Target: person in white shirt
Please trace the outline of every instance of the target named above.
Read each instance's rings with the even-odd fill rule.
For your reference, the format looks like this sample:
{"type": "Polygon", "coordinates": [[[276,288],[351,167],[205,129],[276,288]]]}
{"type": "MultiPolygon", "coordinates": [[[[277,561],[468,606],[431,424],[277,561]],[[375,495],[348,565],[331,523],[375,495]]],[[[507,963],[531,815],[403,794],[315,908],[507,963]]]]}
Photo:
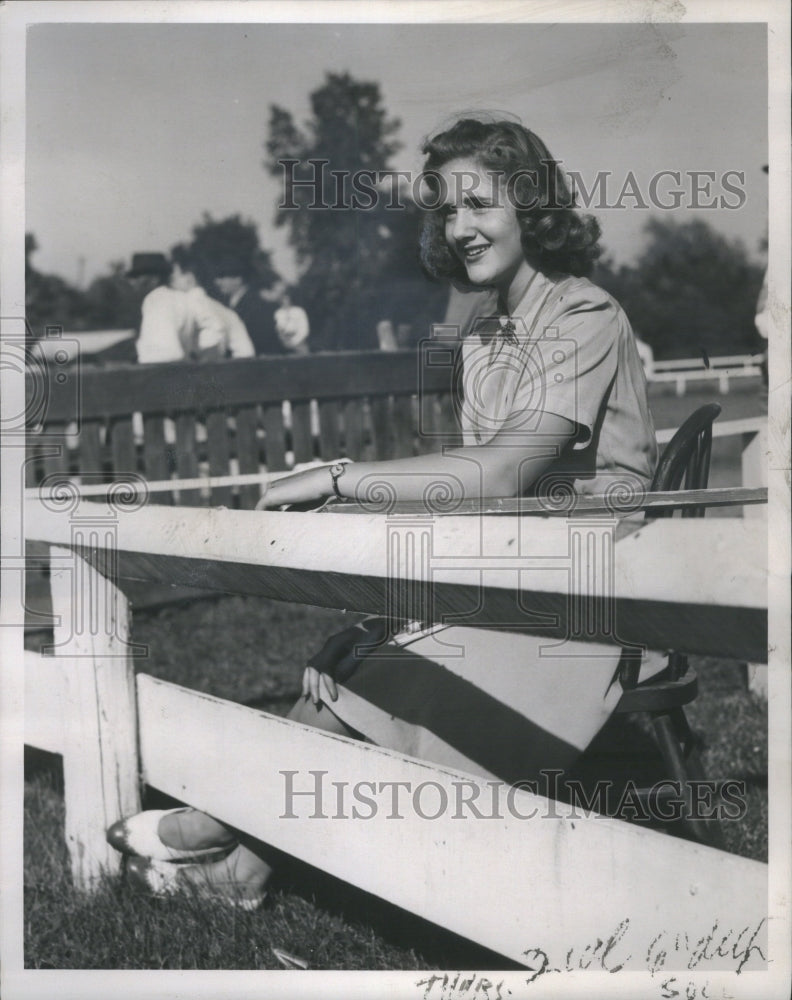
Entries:
{"type": "Polygon", "coordinates": [[[255,348],[244,323],[236,312],[208,295],[197,277],[197,265],[184,247],[176,247],[172,252],[173,263],[170,281],[171,288],[187,295],[193,320],[195,333],[190,353],[191,357],[201,360],[216,360],[228,357],[239,358],[255,356],[255,348]]]}
{"type": "Polygon", "coordinates": [[[392,321],[388,319],[380,319],[376,325],[376,332],[380,351],[391,352],[398,350],[398,345],[395,334],[392,321]]]}
{"type": "Polygon", "coordinates": [[[292,304],[290,296],[285,292],[281,298],[279,307],[274,314],[274,319],[277,333],[282,345],[288,352],[296,354],[309,354],[308,338],[310,333],[309,319],[305,310],[298,306],[292,304]]]}
{"type": "Polygon", "coordinates": [[[185,293],[168,287],[171,265],[165,255],[160,253],[137,253],[133,255],[131,268],[126,276],[143,296],[141,325],[136,344],[137,360],[141,363],[161,363],[181,361],[189,358],[195,336],[195,322],[192,308],[185,293]]]}

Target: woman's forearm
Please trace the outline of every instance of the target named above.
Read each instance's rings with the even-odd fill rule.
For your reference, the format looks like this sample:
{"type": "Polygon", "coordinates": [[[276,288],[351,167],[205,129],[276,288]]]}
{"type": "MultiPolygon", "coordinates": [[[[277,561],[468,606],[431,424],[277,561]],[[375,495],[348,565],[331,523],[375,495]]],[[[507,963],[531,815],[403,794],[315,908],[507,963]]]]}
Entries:
{"type": "MultiPolygon", "coordinates": [[[[557,457],[567,440],[572,428],[570,423],[558,436],[544,435],[528,440],[509,437],[497,438],[485,445],[462,447],[444,452],[387,461],[349,463],[336,481],[341,497],[363,504],[380,505],[391,501],[431,499],[444,502],[485,497],[505,497],[520,495],[557,457]]],[[[271,485],[265,499],[267,507],[315,501],[334,494],[333,479],[329,467],[321,467],[283,478],[271,485]]]]}
{"type": "Polygon", "coordinates": [[[432,496],[448,499],[469,499],[487,496],[502,496],[515,495],[517,491],[517,479],[505,458],[490,454],[484,447],[463,447],[451,451],[380,462],[366,462],[350,464],[338,481],[339,492],[345,497],[363,504],[378,504],[388,497],[397,500],[421,500],[432,496]]]}

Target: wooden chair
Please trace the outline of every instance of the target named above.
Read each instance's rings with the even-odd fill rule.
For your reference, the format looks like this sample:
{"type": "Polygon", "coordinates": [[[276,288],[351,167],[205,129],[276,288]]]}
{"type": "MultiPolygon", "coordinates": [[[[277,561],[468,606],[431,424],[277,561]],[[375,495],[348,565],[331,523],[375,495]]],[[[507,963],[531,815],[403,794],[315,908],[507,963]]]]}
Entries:
{"type": "MultiPolygon", "coordinates": [[[[696,738],[689,726],[683,706],[693,701],[698,693],[698,679],[684,652],[670,652],[667,668],[647,682],[638,683],[639,658],[625,657],[619,675],[624,692],[615,710],[615,714],[645,713],[648,717],[668,774],[674,780],[680,783],[685,801],[684,813],[679,822],[684,832],[697,841],[718,847],[723,847],[722,831],[715,820],[691,818],[690,781],[705,780],[696,738]]],[[[650,489],[656,491],[706,488],[709,474],[713,422],[721,412],[721,406],[712,402],[697,409],[681,426],[666,447],[659,461],[650,489]]],[[[704,517],[704,507],[691,505],[680,508],[682,517],[704,517]]],[[[646,517],[671,517],[676,511],[672,508],[647,511],[646,517]]],[[[649,789],[639,789],[640,798],[649,799],[649,789]]]]}

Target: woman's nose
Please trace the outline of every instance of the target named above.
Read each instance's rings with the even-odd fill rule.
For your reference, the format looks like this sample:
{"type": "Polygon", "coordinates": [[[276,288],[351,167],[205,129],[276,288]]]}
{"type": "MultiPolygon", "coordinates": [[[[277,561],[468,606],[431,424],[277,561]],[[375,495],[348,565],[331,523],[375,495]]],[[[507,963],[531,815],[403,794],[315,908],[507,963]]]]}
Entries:
{"type": "Polygon", "coordinates": [[[455,212],[453,219],[451,235],[453,239],[459,241],[471,235],[473,230],[472,223],[472,217],[468,209],[461,207],[455,212]]]}

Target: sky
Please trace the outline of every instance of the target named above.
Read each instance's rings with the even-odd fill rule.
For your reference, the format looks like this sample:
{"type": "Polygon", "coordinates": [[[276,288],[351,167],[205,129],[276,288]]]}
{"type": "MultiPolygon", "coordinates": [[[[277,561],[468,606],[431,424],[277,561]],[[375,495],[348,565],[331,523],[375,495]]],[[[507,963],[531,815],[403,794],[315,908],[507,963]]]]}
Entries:
{"type": "MultiPolygon", "coordinates": [[[[617,263],[632,263],[644,243],[643,229],[650,214],[703,218],[729,238],[739,238],[756,259],[767,224],[767,91],[765,26],[758,24],[210,24],[42,24],[29,27],[27,53],[26,229],[34,233],[40,247],[32,261],[37,268],[83,284],[136,251],[165,250],[186,239],[206,210],[218,219],[236,213],[254,221],[277,269],[290,281],[296,272],[285,231],[273,225],[280,184],[262,166],[270,104],[291,110],[298,124],[309,116],[309,94],[322,84],[326,72],[348,72],[358,79],[379,82],[386,111],[402,121],[394,168],[418,170],[420,139],[460,110],[506,111],[539,134],[565,167],[578,173],[590,189],[599,171],[609,171],[605,201],[615,205],[631,170],[649,207],[638,208],[634,197],[621,198],[621,207],[592,207],[603,225],[605,248],[617,263]],[[683,206],[676,214],[652,207],[648,189],[653,175],[663,170],[682,171],[683,206]],[[691,171],[714,171],[715,181],[698,202],[724,199],[740,208],[693,208],[691,171]],[[723,175],[729,171],[744,172],[744,182],[730,178],[744,193],[744,200],[723,189],[723,175]]],[[[674,183],[667,177],[657,189],[662,200],[674,183]]]]}

